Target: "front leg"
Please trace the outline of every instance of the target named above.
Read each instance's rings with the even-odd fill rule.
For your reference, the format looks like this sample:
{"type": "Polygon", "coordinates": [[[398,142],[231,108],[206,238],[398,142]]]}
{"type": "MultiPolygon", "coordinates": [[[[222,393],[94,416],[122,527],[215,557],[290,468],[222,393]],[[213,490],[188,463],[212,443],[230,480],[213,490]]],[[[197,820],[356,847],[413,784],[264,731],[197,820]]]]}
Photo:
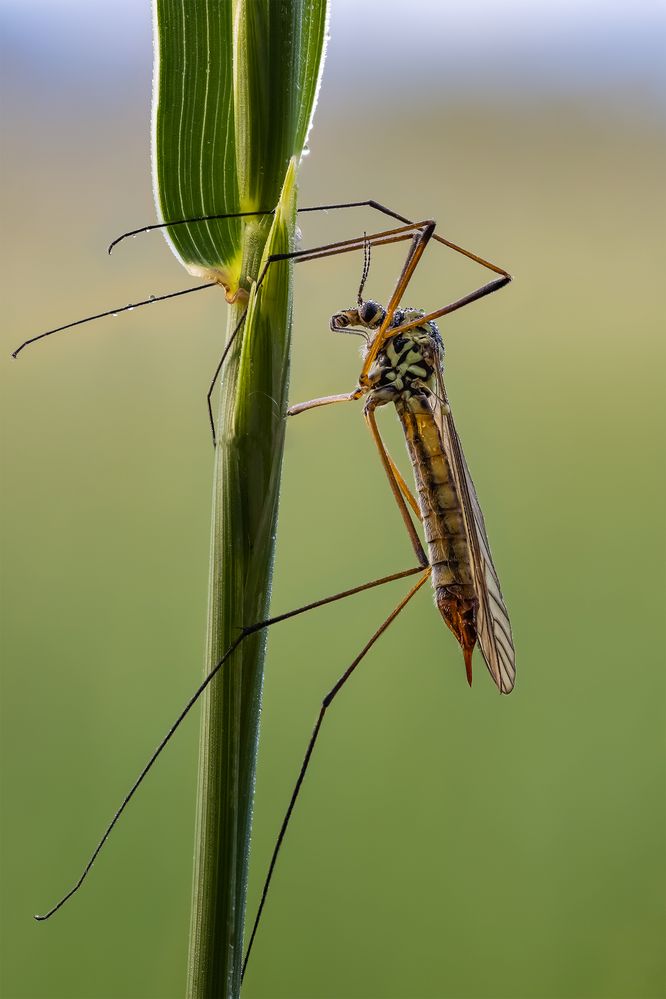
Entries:
{"type": "MultiPolygon", "coordinates": [[[[374,441],[377,447],[393,493],[410,538],[416,556],[422,566],[428,566],[428,560],[411,518],[405,500],[409,504],[418,519],[422,520],[418,504],[386,449],[378,429],[374,415],[376,403],[369,399],[364,409],[364,415],[374,441]]],[[[287,416],[293,416],[312,409],[336,403],[355,401],[365,394],[362,389],[358,388],[351,393],[322,397],[291,406],[287,411],[287,416]]]]}
{"type": "Polygon", "coordinates": [[[376,423],[375,412],[377,401],[370,396],[364,408],[364,416],[380,456],[390,486],[409,536],[412,547],[420,564],[425,567],[429,564],[428,559],[408,509],[407,502],[411,506],[419,520],[422,519],[418,505],[387,451],[376,423]]]}
{"type": "Polygon", "coordinates": [[[361,390],[357,388],[353,392],[349,393],[317,398],[290,407],[287,411],[287,416],[293,416],[312,409],[321,407],[336,403],[355,401],[363,394],[361,390]]]}

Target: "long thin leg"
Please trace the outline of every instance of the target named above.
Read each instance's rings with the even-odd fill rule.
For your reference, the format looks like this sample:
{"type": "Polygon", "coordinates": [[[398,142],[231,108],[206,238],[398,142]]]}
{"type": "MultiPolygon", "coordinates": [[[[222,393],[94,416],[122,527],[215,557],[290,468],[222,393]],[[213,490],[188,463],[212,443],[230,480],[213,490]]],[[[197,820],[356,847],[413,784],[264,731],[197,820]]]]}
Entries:
{"type": "MultiPolygon", "coordinates": [[[[416,229],[408,255],[386,310],[384,321],[374,338],[365,359],[358,386],[368,387],[367,376],[377,354],[388,337],[414,328],[426,322],[449,314],[502,288],[512,280],[511,276],[500,267],[436,234],[434,221],[427,220],[363,237],[284,254],[277,254],[269,256],[257,282],[257,290],[262,283],[271,264],[278,261],[291,260],[297,263],[351,251],[373,245],[383,245],[404,240],[416,229]],[[502,276],[448,305],[413,322],[389,329],[395,311],[431,237],[502,276]]],[[[324,397],[289,408],[288,415],[296,415],[309,409],[337,402],[352,401],[359,398],[364,392],[355,389],[353,393],[324,397]]],[[[216,382],[230,348],[244,321],[244,314],[226,345],[207,394],[207,405],[214,443],[215,433],[211,399],[216,382]]],[[[349,205],[331,206],[326,207],[354,207],[371,203],[362,202],[349,205]]],[[[401,486],[404,495],[406,487],[403,480],[401,486]]],[[[387,211],[376,203],[371,206],[387,211]]]]}
{"type": "Polygon", "coordinates": [[[411,507],[414,513],[421,523],[422,519],[421,512],[417,501],[413,495],[388,451],[382,439],[382,446],[387,459],[390,465],[392,472],[405,499],[411,507]]]}
{"type": "MultiPolygon", "coordinates": [[[[414,228],[422,227],[428,223],[409,223],[408,225],[342,241],[287,253],[273,254],[269,256],[256,282],[255,293],[259,290],[271,264],[283,261],[298,263],[353,251],[372,245],[386,245],[412,238],[414,228]]],[[[246,310],[227,342],[210,384],[207,394],[207,407],[214,445],[216,439],[211,397],[225,360],[245,320],[246,310]]]]}
{"type": "MultiPolygon", "coordinates": [[[[435,240],[501,275],[500,279],[489,283],[459,300],[423,318],[420,323],[448,314],[501,288],[511,280],[509,272],[434,232],[434,221],[412,222],[404,216],[372,199],[363,201],[301,208],[299,212],[309,212],[361,207],[370,207],[404,223],[402,227],[310,249],[270,256],[256,286],[260,285],[270,264],[279,260],[305,261],[351,251],[371,245],[385,245],[409,238],[410,232],[417,230],[412,247],[391,299],[382,328],[375,338],[360,378],[363,385],[372,363],[388,334],[387,330],[396,308],[430,238],[435,240]]],[[[115,315],[160,301],[216,286],[216,281],[108,310],[47,331],[25,341],[13,352],[14,359],[27,346],[50,335],[111,315],[115,315]]],[[[200,221],[271,214],[271,212],[248,212],[208,216],[146,226],[119,236],[109,247],[109,253],[122,239],[146,231],[200,221]]],[[[216,382],[230,349],[244,322],[244,314],[226,345],[207,392],[207,406],[214,442],[215,436],[211,399],[216,382]]],[[[399,329],[410,329],[419,323],[412,323],[399,329]]]]}
{"type": "Polygon", "coordinates": [[[212,405],[212,396],[216,382],[219,376],[227,356],[240,330],[244,324],[247,314],[246,308],[239,321],[229,337],[215,371],[206,396],[208,414],[211,429],[213,446],[217,444],[215,423],[212,405]]]}
{"type": "MultiPolygon", "coordinates": [[[[118,243],[128,238],[150,231],[169,228],[181,225],[218,220],[273,214],[275,209],[265,211],[215,214],[148,225],[125,233],[113,240],[108,249],[109,255],[118,243]]],[[[407,225],[415,225],[410,219],[373,199],[359,201],[307,207],[297,209],[298,214],[354,208],[369,207],[407,225]]],[[[474,253],[448,240],[434,232],[432,238],[451,249],[500,274],[509,276],[505,270],[474,253]]]]}
{"type": "MultiPolygon", "coordinates": [[[[371,198],[364,201],[317,206],[298,209],[299,213],[363,207],[369,207],[404,223],[403,230],[426,225],[420,237],[416,239],[388,307],[386,317],[380,333],[375,339],[363,369],[361,380],[362,385],[371,366],[387,335],[387,330],[396,308],[430,238],[503,276],[441,310],[426,316],[421,323],[448,314],[501,288],[511,281],[511,275],[502,268],[436,233],[434,222],[416,223],[371,198]]],[[[292,259],[299,262],[357,249],[360,240],[356,239],[281,255],[275,255],[269,258],[259,280],[260,285],[270,264],[278,260],[292,259]]],[[[273,212],[244,212],[208,216],[151,225],[125,233],[113,241],[108,248],[109,255],[115,246],[126,238],[157,229],[217,219],[238,218],[268,214],[273,212]]],[[[226,345],[207,392],[207,405],[213,440],[215,444],[215,431],[211,400],[216,382],[232,344],[244,321],[244,314],[226,345]]],[[[368,247],[372,238],[375,245],[380,245],[379,236],[387,237],[400,233],[400,229],[364,238],[364,246],[368,247]]],[[[25,346],[34,340],[29,340],[16,351],[14,357],[25,346]]],[[[403,330],[414,328],[415,323],[399,328],[403,330]]],[[[384,239],[382,243],[397,241],[392,239],[384,239]]],[[[67,328],[62,327],[41,336],[67,328]]]]}
{"type": "MultiPolygon", "coordinates": [[[[269,264],[281,260],[292,260],[297,263],[313,259],[319,259],[360,249],[364,250],[368,245],[373,246],[386,245],[403,241],[411,238],[420,239],[422,231],[427,227],[435,225],[428,220],[381,231],[331,243],[312,248],[308,248],[270,256],[259,279],[261,281],[269,264]]],[[[413,248],[409,255],[408,262],[414,252],[413,248]]],[[[422,250],[417,254],[420,257],[422,250]]]]}
{"type": "Polygon", "coordinates": [[[249,636],[272,625],[364,591],[423,571],[423,567],[419,565],[360,585],[313,602],[288,612],[275,616],[241,629],[240,633],[215,666],[198,687],[156,748],[123,800],[93,852],[77,882],[55,905],[44,914],[34,916],[37,921],[46,920],[62,907],[80,888],[117,822],[161,753],[173,736],[189,712],[238,646],[249,636]]]}
{"type": "MultiPolygon", "coordinates": [[[[423,223],[409,224],[394,229],[381,231],[368,236],[364,236],[303,250],[269,256],[256,284],[257,289],[261,286],[270,265],[279,261],[292,260],[297,263],[361,249],[368,245],[386,245],[410,238],[414,227],[418,228],[423,223]]],[[[161,301],[199,291],[211,287],[219,287],[215,281],[159,296],[153,296],[144,300],[104,311],[41,333],[24,341],[12,354],[15,359],[24,348],[51,335],[109,316],[113,316],[161,301]]],[[[244,314],[226,344],[222,357],[218,365],[207,394],[207,402],[211,424],[213,423],[210,399],[216,382],[230,349],[244,322],[244,314]]]]}
{"type": "MultiPolygon", "coordinates": [[[[147,225],[124,233],[117,237],[109,244],[107,251],[110,255],[117,245],[128,238],[155,230],[172,228],[181,225],[187,225],[211,221],[273,215],[275,210],[271,209],[262,211],[215,214],[200,216],[147,225]]],[[[410,225],[414,224],[411,220],[376,201],[371,199],[361,201],[305,207],[296,209],[298,214],[337,210],[351,208],[369,207],[405,224],[410,225]]],[[[441,237],[435,237],[452,248],[457,249],[455,245],[449,243],[441,237]]]]}
{"type": "MultiPolygon", "coordinates": [[[[356,401],[360,396],[358,389],[350,393],[322,397],[291,406],[287,411],[287,416],[295,416],[312,409],[343,402],[356,401]]],[[[399,488],[403,495],[417,517],[421,520],[421,515],[418,503],[407,485],[398,468],[389,453],[382,439],[381,448],[399,488]]]]}
{"type": "MultiPolygon", "coordinates": [[[[364,408],[364,415],[372,436],[377,448],[392,491],[407,530],[413,548],[417,558],[424,566],[428,564],[428,560],[406,504],[404,495],[394,471],[394,467],[385,448],[377,426],[374,410],[376,406],[371,397],[364,408]]],[[[420,520],[420,514],[416,509],[420,520]]]]}
{"type": "Polygon", "coordinates": [[[311,736],[306,751],[276,842],[263,888],[257,913],[254,922],[243,965],[241,980],[244,976],[265,903],[279,852],[314,750],[325,715],[331,703],[371,648],[430,576],[429,566],[420,579],[409,591],[375,632],[368,642],[324,698],[311,736]]]}
{"type": "MultiPolygon", "coordinates": [[[[390,332],[391,336],[407,331],[428,322],[449,314],[504,287],[512,281],[512,275],[503,268],[437,234],[433,229],[429,236],[425,236],[425,243],[431,238],[502,276],[493,280],[442,308],[401,326],[392,328],[390,332]]],[[[371,364],[386,338],[377,336],[373,342],[371,354],[367,357],[364,365],[362,378],[369,371],[371,364]]],[[[401,286],[403,293],[416,265],[415,263],[409,274],[405,274],[407,264],[398,281],[394,295],[398,295],[396,307],[402,295],[398,293],[401,286]]],[[[387,316],[380,331],[383,335],[390,320],[387,316]]],[[[392,318],[395,308],[386,310],[392,318]]],[[[419,258],[425,248],[423,245],[419,258]]]]}
{"type": "MultiPolygon", "coordinates": [[[[394,312],[434,230],[435,223],[429,219],[421,222],[411,223],[397,228],[313,248],[269,256],[257,282],[256,289],[260,287],[271,264],[280,261],[290,260],[297,263],[343,253],[375,245],[385,245],[405,240],[412,237],[412,245],[386,312],[386,316],[369,350],[359,382],[360,387],[367,381],[367,372],[382,343],[387,337],[387,330],[394,312]]],[[[363,391],[356,390],[348,396],[335,396],[327,397],[290,409],[290,416],[311,408],[336,402],[351,401],[360,397],[363,391]]],[[[213,424],[210,397],[224,360],[240,327],[240,323],[228,342],[211,384],[207,398],[210,418],[213,424]]]]}
{"type": "MultiPolygon", "coordinates": [[[[421,542],[416,532],[413,522],[405,505],[405,499],[420,522],[422,518],[418,504],[397,467],[388,452],[379,432],[374,414],[375,406],[369,403],[364,412],[368,425],[378,450],[392,490],[409,534],[417,558],[425,567],[427,560],[421,542]]],[[[289,417],[317,408],[332,404],[357,400],[360,394],[358,390],[350,393],[319,398],[291,406],[286,413],[289,417]]]]}
{"type": "MultiPolygon", "coordinates": [[[[104,317],[115,315],[157,302],[198,291],[210,287],[219,287],[215,281],[159,296],[105,311],[44,332],[23,342],[11,355],[15,358],[27,346],[43,338],[104,317]]],[[[505,277],[505,281],[493,282],[471,295],[451,304],[446,310],[431,314],[427,319],[439,317],[504,286],[511,280],[510,274],[502,268],[450,241],[433,231],[432,238],[446,246],[505,277]]],[[[113,241],[108,248],[109,254],[119,242],[131,236],[157,229],[218,219],[263,215],[272,212],[247,212],[205,216],[191,219],[151,225],[127,232],[113,241]]],[[[297,210],[301,212],[309,212],[362,207],[369,207],[404,223],[407,228],[424,224],[411,222],[408,218],[372,199],[363,201],[310,207],[297,210]]],[[[325,253],[310,255],[310,251],[296,251],[293,258],[304,260],[329,255],[325,253]]],[[[359,240],[345,241],[349,250],[360,248],[363,243],[359,240]]],[[[222,359],[214,377],[211,392],[223,363],[222,359]]],[[[274,259],[288,259],[290,255],[278,255],[274,259]]],[[[332,252],[347,252],[344,248],[332,252]]],[[[329,248],[334,246],[343,244],[330,244],[329,248]]],[[[387,239],[382,242],[398,241],[387,239]]],[[[391,235],[390,230],[383,235],[391,235]]],[[[374,245],[383,245],[379,241],[374,245]]]]}
{"type": "Polygon", "coordinates": [[[359,380],[359,387],[369,387],[368,374],[379,351],[385,342],[389,335],[393,335],[393,330],[388,331],[396,309],[399,304],[412,276],[435,229],[435,222],[431,220],[419,224],[423,227],[415,235],[406,260],[388,304],[384,319],[367,352],[359,380]]]}
{"type": "Polygon", "coordinates": [[[429,321],[434,320],[458,310],[506,286],[512,279],[509,275],[496,279],[442,308],[427,314],[409,323],[392,328],[389,333],[393,336],[420,326],[429,321]]]}
{"type": "MultiPolygon", "coordinates": [[[[373,199],[363,201],[308,207],[296,210],[301,213],[363,207],[369,207],[404,223],[402,230],[425,226],[424,230],[416,239],[388,307],[386,317],[366,359],[360,381],[364,384],[369,370],[387,335],[387,330],[396,308],[430,238],[502,276],[500,279],[488,283],[471,293],[443,308],[424,317],[420,322],[425,322],[453,312],[503,287],[512,280],[511,275],[503,268],[474,253],[436,233],[434,222],[416,223],[373,199]]],[[[275,255],[268,260],[259,280],[260,284],[270,263],[279,260],[292,259],[297,263],[359,248],[359,239],[281,255],[275,255]]],[[[211,220],[272,214],[272,212],[249,212],[214,215],[151,225],[125,233],[113,241],[108,248],[109,255],[118,243],[131,236],[158,229],[211,220]]],[[[213,438],[215,443],[215,433],[211,402],[212,392],[230,347],[244,320],[243,316],[228,343],[217,367],[207,394],[207,403],[213,438]]],[[[398,229],[375,235],[375,245],[382,245],[378,239],[379,235],[389,236],[402,231],[398,229]]],[[[418,322],[399,327],[401,331],[412,329],[418,322]]],[[[364,247],[371,245],[369,239],[364,236],[364,247]]],[[[30,340],[23,344],[14,355],[18,353],[30,340]]],[[[388,239],[383,242],[392,242],[397,240],[388,239]]]]}
{"type": "MultiPolygon", "coordinates": [[[[161,301],[218,286],[215,281],[159,296],[152,296],[148,299],[104,311],[44,332],[23,342],[11,355],[15,358],[26,347],[46,337],[104,317],[113,316],[161,301]]],[[[435,313],[429,315],[421,322],[447,314],[500,288],[511,281],[511,276],[504,269],[432,232],[432,238],[503,276],[505,280],[493,282],[435,313]]],[[[312,250],[297,251],[292,255],[277,255],[267,263],[292,256],[298,262],[332,254],[317,251],[328,249],[338,253],[363,248],[362,238],[340,244],[332,244],[312,250]],[[348,248],[331,249],[344,246],[348,248]]],[[[405,217],[372,200],[336,205],[317,206],[298,210],[303,212],[368,206],[405,223],[407,228],[416,227],[423,223],[412,223],[405,217]]],[[[179,220],[173,223],[164,223],[146,227],[124,234],[112,243],[109,250],[127,236],[150,230],[193,221],[206,221],[210,218],[240,217],[265,213],[241,213],[237,215],[214,216],[191,220],[179,220]]],[[[377,239],[375,245],[383,245],[400,240],[389,238],[400,229],[374,235],[386,237],[381,240],[377,239]]],[[[210,388],[209,399],[231,343],[229,343],[217,369],[210,388]]],[[[399,238],[408,238],[406,234],[399,238]]]]}
{"type": "MultiPolygon", "coordinates": [[[[400,228],[364,237],[362,246],[382,245],[403,240],[413,231],[412,245],[387,307],[385,317],[367,352],[359,381],[359,387],[369,387],[368,374],[377,355],[388,337],[451,313],[498,290],[512,281],[511,275],[502,268],[435,233],[435,223],[432,219],[415,223],[410,223],[400,228]],[[431,238],[491,270],[501,276],[448,305],[409,324],[389,329],[396,309],[431,238]]],[[[286,255],[275,255],[274,259],[285,259],[292,257],[295,262],[313,259],[360,248],[357,239],[318,248],[311,251],[305,250],[286,255]]],[[[374,203],[372,207],[384,208],[374,203]]]]}
{"type": "Polygon", "coordinates": [[[55,333],[62,332],[77,326],[91,322],[101,318],[118,315],[126,311],[131,311],[137,308],[154,304],[158,302],[196,292],[213,287],[220,287],[214,282],[192,287],[158,296],[152,296],[148,299],[99,313],[50,330],[33,337],[25,341],[11,354],[15,359],[23,349],[31,344],[55,333]]]}
{"type": "Polygon", "coordinates": [[[294,416],[312,409],[338,403],[356,401],[360,396],[357,390],[352,391],[354,392],[337,395],[322,397],[310,400],[291,406],[287,411],[287,416],[294,416]]]}

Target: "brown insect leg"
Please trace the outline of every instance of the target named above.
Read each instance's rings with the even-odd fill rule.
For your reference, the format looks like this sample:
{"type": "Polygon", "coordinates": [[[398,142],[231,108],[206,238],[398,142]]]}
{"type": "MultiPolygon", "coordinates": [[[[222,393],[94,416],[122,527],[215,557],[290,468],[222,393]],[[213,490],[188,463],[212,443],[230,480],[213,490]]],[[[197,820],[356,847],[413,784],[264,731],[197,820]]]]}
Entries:
{"type": "Polygon", "coordinates": [[[385,452],[393,474],[405,499],[409,504],[417,518],[421,521],[421,512],[417,501],[409,488],[392,458],[382,441],[385,452]]]}
{"type": "Polygon", "coordinates": [[[23,349],[36,342],[57,333],[109,316],[116,316],[126,311],[130,311],[162,301],[200,291],[209,288],[218,286],[212,282],[153,297],[138,302],[107,310],[101,313],[86,317],[39,334],[26,340],[12,352],[12,357],[16,358],[23,349]]]}
{"type": "Polygon", "coordinates": [[[428,579],[431,572],[428,567],[419,580],[398,604],[377,630],[324,698],[311,736],[306,751],[275,845],[264,884],[258,909],[253,925],[243,965],[241,980],[244,976],[257,932],[280,849],[315,747],[326,712],[337,694],[375,643],[412,598],[428,579]]]}
{"type": "Polygon", "coordinates": [[[421,229],[415,235],[406,260],[388,304],[385,317],[367,352],[359,380],[359,385],[367,388],[369,384],[367,376],[378,353],[388,337],[394,335],[394,330],[389,330],[395,310],[399,304],[412,276],[435,229],[435,222],[430,220],[420,223],[421,229]]]}
{"type": "Polygon", "coordinates": [[[80,888],[115,826],[159,756],[171,739],[187,715],[239,645],[250,635],[280,622],[364,591],[423,571],[421,565],[373,580],[308,604],[241,629],[240,633],[215,666],[198,687],[158,745],[123,800],[90,857],[77,882],[61,899],[44,914],[35,916],[36,921],[44,921],[60,909],[80,888]]]}
{"type": "Polygon", "coordinates": [[[287,412],[287,416],[294,416],[312,409],[321,407],[337,403],[355,401],[361,396],[357,389],[352,392],[343,394],[327,396],[314,399],[290,406],[287,412]]]}
{"type": "Polygon", "coordinates": [[[396,335],[423,325],[427,322],[434,320],[458,310],[463,307],[491,294],[505,286],[513,279],[509,275],[494,280],[444,307],[420,317],[416,320],[391,329],[390,336],[396,335]]]}
{"type": "MultiPolygon", "coordinates": [[[[359,237],[307,249],[293,251],[286,253],[269,255],[256,283],[256,292],[261,287],[270,266],[277,262],[290,261],[297,263],[324,258],[330,256],[363,249],[369,245],[387,245],[411,238],[414,232],[427,223],[417,222],[359,237]]],[[[207,404],[209,420],[212,431],[213,444],[216,443],[214,420],[211,399],[217,381],[227,356],[243,325],[247,310],[245,311],[228,340],[214,374],[207,393],[207,404]]],[[[347,401],[342,397],[326,397],[332,401],[347,401]]],[[[349,397],[358,398],[361,393],[349,397]]],[[[318,405],[324,405],[328,402],[322,401],[318,405]]]]}
{"type": "MultiPolygon", "coordinates": [[[[370,397],[364,409],[364,415],[374,441],[376,445],[392,491],[402,517],[415,553],[417,558],[423,566],[428,566],[428,560],[406,504],[404,495],[394,469],[395,467],[388,455],[376,422],[374,411],[377,405],[370,397]]],[[[413,505],[417,504],[409,492],[403,479],[403,485],[410,497],[413,505]]],[[[420,521],[420,513],[417,506],[417,515],[420,521]]]]}

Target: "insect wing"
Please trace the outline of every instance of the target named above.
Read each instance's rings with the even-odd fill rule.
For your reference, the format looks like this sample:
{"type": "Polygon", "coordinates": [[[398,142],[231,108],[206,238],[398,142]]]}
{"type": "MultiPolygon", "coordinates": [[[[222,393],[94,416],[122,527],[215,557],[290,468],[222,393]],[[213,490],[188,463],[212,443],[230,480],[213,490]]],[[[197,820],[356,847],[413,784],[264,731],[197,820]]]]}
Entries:
{"type": "Polygon", "coordinates": [[[463,508],[467,536],[472,557],[475,588],[478,601],[477,622],[477,640],[488,669],[501,693],[509,693],[513,688],[515,680],[515,654],[509,616],[501,591],[498,575],[493,563],[483,516],[476,492],[446,396],[441,369],[437,371],[438,389],[438,398],[432,400],[435,417],[439,426],[443,444],[450,457],[463,508]]]}

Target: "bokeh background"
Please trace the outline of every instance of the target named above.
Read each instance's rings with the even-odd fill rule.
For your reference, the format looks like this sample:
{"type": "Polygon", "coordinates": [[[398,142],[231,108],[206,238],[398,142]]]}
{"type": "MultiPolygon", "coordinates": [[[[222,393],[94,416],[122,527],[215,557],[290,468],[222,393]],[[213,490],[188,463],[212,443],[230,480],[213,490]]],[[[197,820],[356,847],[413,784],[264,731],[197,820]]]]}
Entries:
{"type": "MultiPolygon", "coordinates": [[[[665,337],[657,318],[663,283],[664,80],[658,69],[665,8],[649,0],[537,3],[486,0],[458,4],[334,1],[328,62],[301,188],[301,205],[374,197],[415,218],[436,217],[445,234],[511,269],[516,283],[446,322],[447,384],[482,504],[514,625],[519,671],[515,694],[500,700],[480,661],[468,691],[459,651],[425,593],[407,609],[339,698],[325,727],[277,872],[244,992],[248,999],[647,999],[664,995],[664,863],[663,436],[661,402],[665,337]]],[[[2,12],[4,45],[2,430],[3,462],[2,996],[6,999],[169,999],[183,994],[188,930],[198,718],[192,716],[137,798],[81,894],[48,925],[31,920],[69,886],[125,789],[201,676],[212,463],[203,396],[226,328],[222,295],[191,296],[51,339],[11,362],[9,351],[29,335],[89,313],[189,285],[159,234],[132,241],[108,259],[104,245],[121,231],[153,220],[149,154],[151,48],[149,4],[5,1],[2,12]]],[[[289,426],[273,602],[275,613],[411,564],[409,546],[357,408],[312,412],[289,426]]],[[[254,834],[250,913],[320,700],[405,588],[395,584],[274,629],[269,642],[254,834]]],[[[340,258],[298,269],[291,399],[352,389],[359,365],[356,341],[327,333],[328,315],[353,301],[361,260],[340,258]]],[[[409,302],[433,309],[483,281],[485,274],[433,246],[410,291],[409,302]]],[[[307,217],[304,246],[382,226],[381,217],[307,217]]],[[[375,254],[368,291],[385,299],[401,259],[390,250],[375,254]]],[[[389,411],[381,419],[396,452],[403,450],[389,411]]]]}

